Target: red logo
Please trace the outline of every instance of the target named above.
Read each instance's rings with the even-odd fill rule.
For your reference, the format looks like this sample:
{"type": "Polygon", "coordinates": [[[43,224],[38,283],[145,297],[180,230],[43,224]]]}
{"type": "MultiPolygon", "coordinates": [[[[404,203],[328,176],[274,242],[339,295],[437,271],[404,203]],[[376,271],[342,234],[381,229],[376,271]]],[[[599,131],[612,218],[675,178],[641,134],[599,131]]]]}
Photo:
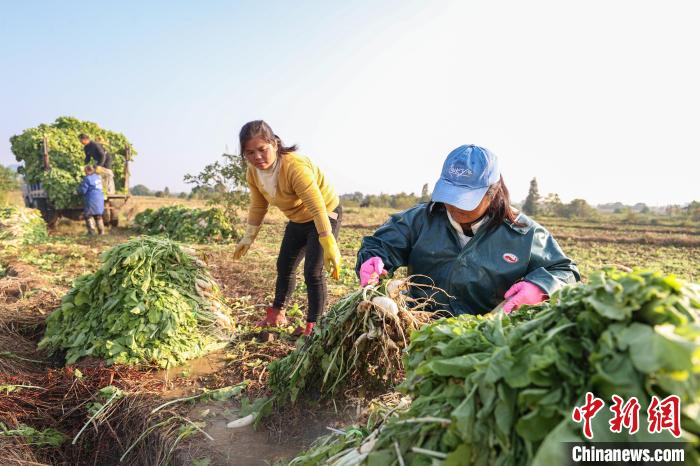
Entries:
{"type": "Polygon", "coordinates": [[[648,415],[648,433],[658,433],[668,429],[677,439],[681,436],[680,417],[680,398],[676,395],[671,395],[661,400],[656,396],[653,396],[647,411],[648,415]]]}
{"type": "Polygon", "coordinates": [[[584,422],[584,427],[583,431],[586,438],[591,439],[593,438],[593,434],[592,430],[591,421],[595,416],[604,406],[604,401],[601,399],[594,396],[591,392],[586,392],[586,404],[580,407],[575,407],[572,413],[572,418],[574,422],[579,423],[584,422]]]}
{"type": "Polygon", "coordinates": [[[628,429],[630,434],[636,434],[639,429],[639,417],[640,405],[636,397],[633,397],[625,403],[623,399],[617,395],[612,394],[613,404],[610,409],[614,415],[609,422],[611,432],[617,433],[621,433],[623,427],[628,429]]]}
{"type": "Polygon", "coordinates": [[[508,262],[509,263],[516,263],[520,260],[519,259],[515,254],[509,253],[504,253],[502,257],[504,261],[508,262]]]}
{"type": "MultiPolygon", "coordinates": [[[[656,396],[652,396],[650,405],[647,410],[648,428],[648,433],[655,434],[667,430],[678,439],[682,434],[680,422],[681,414],[681,399],[676,395],[671,395],[661,400],[656,396]]],[[[641,407],[637,398],[633,397],[627,402],[617,395],[612,394],[613,404],[609,410],[614,414],[608,423],[611,432],[618,433],[622,432],[623,428],[627,429],[631,435],[638,433],[639,427],[639,413],[641,407]]],[[[594,396],[591,392],[587,392],[584,405],[575,407],[572,413],[572,418],[575,423],[583,423],[583,435],[589,439],[593,439],[592,420],[605,404],[603,400],[594,396]]]]}

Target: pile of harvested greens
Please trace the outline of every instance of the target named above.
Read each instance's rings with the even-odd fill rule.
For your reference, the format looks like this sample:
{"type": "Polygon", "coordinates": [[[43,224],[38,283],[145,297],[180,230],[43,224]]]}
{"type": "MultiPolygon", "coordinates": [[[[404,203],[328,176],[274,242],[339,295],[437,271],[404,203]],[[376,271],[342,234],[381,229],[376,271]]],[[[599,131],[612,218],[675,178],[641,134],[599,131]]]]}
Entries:
{"type": "Polygon", "coordinates": [[[201,243],[215,241],[223,241],[237,238],[237,234],[231,223],[222,210],[218,208],[204,209],[192,209],[181,206],[166,206],[156,210],[148,209],[136,215],[134,222],[134,226],[139,233],[150,235],[164,235],[174,240],[186,242],[196,242],[201,243]]]}
{"type": "MultiPolygon", "coordinates": [[[[415,465],[448,464],[473,465],[559,465],[568,463],[563,442],[585,441],[581,426],[572,420],[573,408],[584,404],[587,391],[604,400],[605,406],[591,422],[595,441],[675,441],[670,432],[648,433],[646,411],[653,395],[661,399],[673,394],[681,398],[682,441],[690,442],[684,464],[699,464],[698,439],[700,432],[700,360],[700,294],[699,287],[656,272],[636,271],[629,273],[607,270],[591,274],[589,283],[563,288],[547,303],[521,309],[507,316],[502,313],[480,317],[466,315],[438,321],[413,334],[406,356],[406,380],[400,388],[412,398],[411,407],[396,416],[389,417],[376,429],[351,436],[348,432],[318,441],[312,452],[315,464],[350,464],[415,465]],[[621,433],[612,434],[609,424],[613,394],[626,401],[635,396],[641,405],[639,431],[632,437],[624,426],[621,433]]],[[[308,464],[309,452],[297,458],[293,464],[308,464]]]]}
{"type": "Polygon", "coordinates": [[[46,240],[48,236],[47,227],[38,210],[14,206],[8,206],[6,207],[0,207],[0,240],[5,244],[35,244],[40,243],[46,240]]]}
{"type": "Polygon", "coordinates": [[[204,263],[195,257],[194,252],[185,248],[170,240],[156,237],[139,237],[108,250],[101,257],[101,265],[95,273],[81,276],[76,281],[72,290],[64,296],[61,306],[48,317],[46,333],[39,346],[51,351],[66,350],[66,363],[71,364],[83,357],[90,356],[105,359],[108,363],[141,364],[156,364],[162,367],[176,365],[186,360],[200,356],[226,335],[224,328],[231,324],[226,307],[222,305],[220,290],[208,272],[204,263]]]}
{"type": "Polygon", "coordinates": [[[275,361],[268,367],[270,374],[270,386],[278,402],[288,398],[293,403],[308,387],[319,387],[324,394],[335,393],[346,382],[356,376],[361,377],[363,382],[380,387],[387,388],[398,382],[403,374],[401,352],[407,346],[410,333],[431,319],[431,314],[419,311],[420,304],[409,310],[409,297],[401,292],[407,287],[407,281],[393,280],[380,287],[367,287],[350,294],[331,307],[321,319],[317,328],[309,338],[298,342],[295,350],[283,359],[275,361]]]}

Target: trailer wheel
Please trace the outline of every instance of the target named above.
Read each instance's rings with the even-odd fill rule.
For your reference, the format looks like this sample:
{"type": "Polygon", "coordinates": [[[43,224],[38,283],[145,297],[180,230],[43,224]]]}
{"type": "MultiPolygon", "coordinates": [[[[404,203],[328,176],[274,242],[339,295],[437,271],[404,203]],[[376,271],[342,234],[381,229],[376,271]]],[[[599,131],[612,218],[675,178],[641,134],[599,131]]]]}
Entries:
{"type": "Polygon", "coordinates": [[[37,207],[40,211],[42,217],[50,230],[55,228],[60,216],[56,210],[50,207],[45,199],[37,199],[37,207]]]}
{"type": "Polygon", "coordinates": [[[50,229],[55,229],[58,222],[59,218],[60,217],[56,211],[49,211],[48,210],[47,215],[42,215],[47,223],[47,227],[50,229]]]}
{"type": "Polygon", "coordinates": [[[106,208],[103,216],[105,224],[114,227],[118,226],[118,210],[114,208],[110,207],[106,208]]]}

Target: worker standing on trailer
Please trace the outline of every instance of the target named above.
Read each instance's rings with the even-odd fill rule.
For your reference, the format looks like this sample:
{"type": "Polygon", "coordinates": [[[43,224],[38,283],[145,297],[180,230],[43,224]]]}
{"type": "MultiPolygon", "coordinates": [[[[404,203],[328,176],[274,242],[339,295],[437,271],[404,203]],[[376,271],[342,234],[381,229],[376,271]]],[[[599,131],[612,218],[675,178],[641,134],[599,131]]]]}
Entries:
{"type": "Polygon", "coordinates": [[[104,207],[104,196],[101,177],[97,175],[93,166],[87,165],[84,169],[86,175],[83,179],[78,188],[78,193],[83,196],[84,204],[84,214],[88,235],[94,235],[96,228],[99,235],[104,235],[104,225],[103,221],[104,207]]]}
{"type": "MultiPolygon", "coordinates": [[[[565,255],[555,240],[545,228],[511,207],[508,190],[501,175],[497,156],[483,147],[465,145],[457,148],[448,155],[429,203],[424,203],[394,215],[371,236],[365,237],[358,253],[356,270],[362,286],[379,282],[379,277],[407,265],[409,275],[417,275],[411,280],[420,285],[432,285],[443,290],[431,297],[437,302],[434,309],[452,314],[480,314],[490,311],[505,299],[504,310],[507,314],[523,304],[533,305],[544,301],[563,285],[581,280],[575,263],[565,255]]],[[[410,292],[416,298],[426,297],[436,290],[413,285],[410,292]]]]}
{"type": "Polygon", "coordinates": [[[112,169],[112,157],[99,142],[93,141],[86,134],[81,133],[78,138],[84,147],[85,157],[85,165],[89,164],[93,159],[96,172],[102,179],[107,194],[115,194],[114,176],[112,169]]]}
{"type": "Polygon", "coordinates": [[[270,205],[277,206],[288,219],[277,260],[277,274],[274,303],[266,311],[266,318],[256,324],[260,326],[271,326],[286,325],[285,305],[296,284],[296,269],[304,258],[304,274],[308,299],[307,324],[294,330],[295,335],[310,335],[319,315],[325,308],[327,297],[326,279],[323,274],[323,265],[334,279],[339,279],[341,256],[336,240],[341,225],[342,213],[339,198],[322,173],[309,159],[296,153],[297,146],[285,146],[280,139],[263,120],[249,122],[243,126],[239,135],[241,151],[248,164],[246,177],[250,191],[250,203],[246,233],[234,249],[234,259],[239,259],[245,255],[258,234],[264,217],[270,205]]]}

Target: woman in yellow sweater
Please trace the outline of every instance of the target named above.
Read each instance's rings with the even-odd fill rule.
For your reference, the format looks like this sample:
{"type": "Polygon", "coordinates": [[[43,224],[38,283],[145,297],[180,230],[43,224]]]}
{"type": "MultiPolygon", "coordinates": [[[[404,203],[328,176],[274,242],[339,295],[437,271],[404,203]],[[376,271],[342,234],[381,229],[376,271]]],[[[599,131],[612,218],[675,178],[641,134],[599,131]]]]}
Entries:
{"type": "Polygon", "coordinates": [[[274,326],[287,324],[284,307],[288,297],[294,290],[296,270],[301,260],[305,259],[304,276],[307,287],[308,305],[306,326],[297,328],[295,334],[310,335],[318,316],[325,307],[327,296],[326,282],[322,271],[324,264],[332,277],[338,280],[340,269],[340,253],[336,241],[342,218],[342,210],[338,197],[321,172],[309,159],[296,153],[297,146],[285,146],[265,121],[257,120],[245,124],[240,131],[239,137],[241,150],[248,163],[246,176],[250,191],[250,204],[246,233],[234,249],[234,259],[238,259],[245,255],[255,239],[270,205],[278,207],[289,220],[285,229],[277,262],[277,276],[274,303],[266,309],[266,318],[256,324],[260,326],[274,326]]]}

